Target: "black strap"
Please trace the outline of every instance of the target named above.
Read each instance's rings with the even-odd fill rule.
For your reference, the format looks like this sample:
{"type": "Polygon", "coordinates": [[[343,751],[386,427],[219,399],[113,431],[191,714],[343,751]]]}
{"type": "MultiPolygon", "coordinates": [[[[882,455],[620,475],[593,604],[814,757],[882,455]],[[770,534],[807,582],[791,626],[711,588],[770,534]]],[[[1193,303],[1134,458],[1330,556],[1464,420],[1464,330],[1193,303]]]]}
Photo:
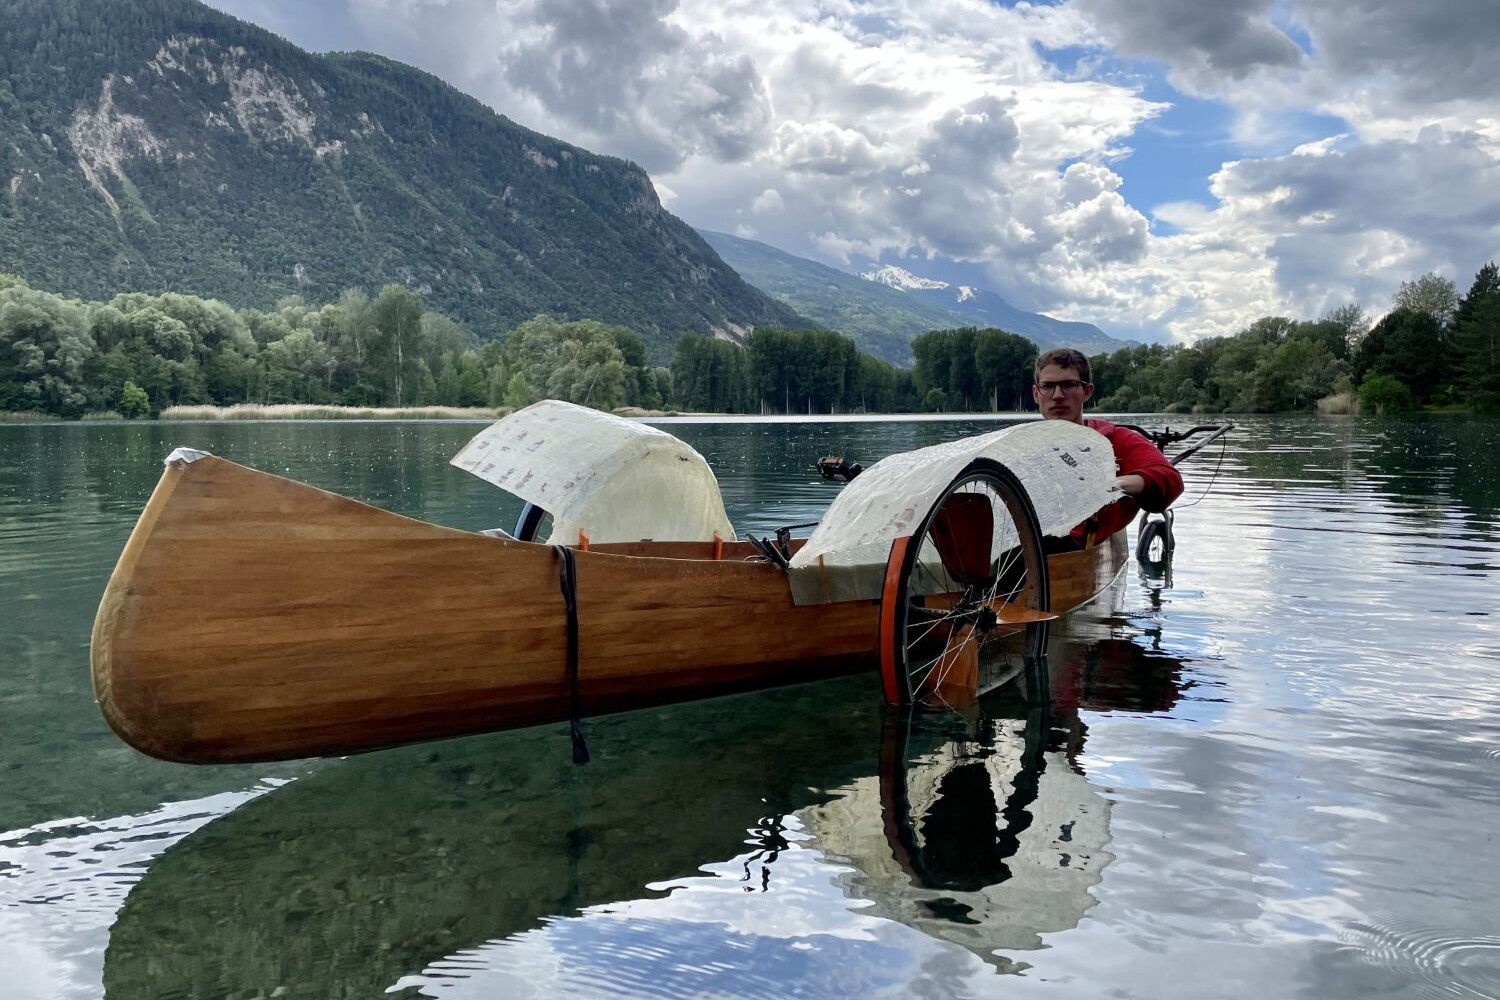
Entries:
{"type": "Polygon", "coordinates": [[[586,764],[590,758],[582,726],[583,711],[579,673],[579,634],[576,589],[576,571],[573,551],[565,546],[553,546],[559,561],[559,577],[560,587],[565,603],[567,618],[567,668],[572,710],[571,725],[572,757],[575,764],[586,764]]]}

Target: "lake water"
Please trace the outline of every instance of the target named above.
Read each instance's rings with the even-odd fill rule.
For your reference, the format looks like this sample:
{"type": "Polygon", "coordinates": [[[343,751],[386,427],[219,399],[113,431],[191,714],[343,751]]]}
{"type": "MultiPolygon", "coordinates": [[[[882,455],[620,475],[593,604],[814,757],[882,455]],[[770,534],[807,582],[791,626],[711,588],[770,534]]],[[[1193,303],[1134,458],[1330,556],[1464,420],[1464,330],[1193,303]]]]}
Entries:
{"type": "MultiPolygon", "coordinates": [[[[90,622],[109,572],[172,447],[188,444],[422,518],[471,530],[513,523],[518,506],[445,463],[478,426],[458,423],[0,425],[0,960],[6,998],[497,997],[1500,997],[1500,420],[1252,418],[1189,463],[1170,576],[1131,569],[1105,598],[1053,631],[1048,705],[1003,690],[972,713],[904,721],[881,707],[877,678],[864,676],[587,721],[592,763],[571,765],[566,727],[542,727],[320,762],[193,768],[149,760],[108,732],[92,700],[87,670],[90,622]]],[[[814,519],[838,490],[811,471],[817,457],[837,452],[861,461],[995,426],[960,421],[670,422],[719,472],[731,519],[743,531],[814,519]]]]}

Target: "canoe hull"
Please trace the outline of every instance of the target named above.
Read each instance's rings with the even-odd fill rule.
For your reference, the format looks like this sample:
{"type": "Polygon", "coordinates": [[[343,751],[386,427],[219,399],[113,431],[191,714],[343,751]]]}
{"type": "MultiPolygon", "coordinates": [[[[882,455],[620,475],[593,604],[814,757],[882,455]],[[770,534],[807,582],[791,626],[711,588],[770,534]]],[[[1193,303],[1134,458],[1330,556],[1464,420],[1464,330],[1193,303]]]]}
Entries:
{"type": "MultiPolygon", "coordinates": [[[[567,620],[553,548],[436,526],[211,456],[169,463],[106,588],[92,632],[92,666],[96,695],[108,724],[128,743],[157,758],[194,763],[231,763],[343,754],[405,743],[567,719],[574,709],[567,673],[567,620]]],[[[746,559],[750,547],[730,542],[717,560],[706,543],[635,543],[575,552],[582,710],[591,715],[873,669],[879,604],[865,601],[796,607],[782,570],[746,559]]],[[[1120,536],[1089,552],[1051,557],[1054,610],[1082,604],[1115,578],[1126,557],[1120,536]]]]}

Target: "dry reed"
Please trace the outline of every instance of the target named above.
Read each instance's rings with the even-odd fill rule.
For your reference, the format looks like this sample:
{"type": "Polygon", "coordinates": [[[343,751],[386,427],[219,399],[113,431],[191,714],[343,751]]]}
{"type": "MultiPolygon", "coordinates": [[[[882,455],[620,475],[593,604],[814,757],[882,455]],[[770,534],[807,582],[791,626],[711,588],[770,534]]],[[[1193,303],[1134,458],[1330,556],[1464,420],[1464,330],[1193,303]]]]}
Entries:
{"type": "Polygon", "coordinates": [[[191,405],[168,407],[161,412],[159,419],[173,421],[240,420],[308,420],[321,419],[400,420],[428,419],[445,420],[492,420],[509,412],[506,408],[470,408],[437,406],[415,407],[362,407],[303,404],[236,404],[231,406],[191,405]]]}
{"type": "Polygon", "coordinates": [[[1322,415],[1350,415],[1359,413],[1359,401],[1352,393],[1344,393],[1335,393],[1317,400],[1315,406],[1318,413],[1322,415]]]}

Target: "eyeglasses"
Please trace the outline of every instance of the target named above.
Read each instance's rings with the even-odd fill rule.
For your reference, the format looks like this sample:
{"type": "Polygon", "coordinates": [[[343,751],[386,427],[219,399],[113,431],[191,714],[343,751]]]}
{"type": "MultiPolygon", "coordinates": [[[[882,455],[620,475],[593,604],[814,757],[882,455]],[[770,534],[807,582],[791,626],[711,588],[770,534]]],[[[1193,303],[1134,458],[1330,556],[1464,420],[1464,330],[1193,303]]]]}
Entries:
{"type": "Polygon", "coordinates": [[[1038,389],[1044,394],[1051,394],[1058,390],[1068,394],[1080,392],[1086,383],[1076,379],[1071,380],[1043,381],[1036,383],[1038,389]]]}

